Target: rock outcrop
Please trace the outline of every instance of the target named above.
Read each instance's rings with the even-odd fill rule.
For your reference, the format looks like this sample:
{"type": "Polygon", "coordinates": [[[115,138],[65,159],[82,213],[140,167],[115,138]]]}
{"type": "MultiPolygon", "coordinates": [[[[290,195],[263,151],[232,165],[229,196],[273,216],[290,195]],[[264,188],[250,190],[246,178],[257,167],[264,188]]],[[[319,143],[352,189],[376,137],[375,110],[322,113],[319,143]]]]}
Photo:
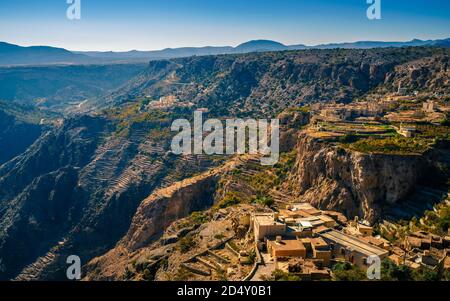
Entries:
{"type": "Polygon", "coordinates": [[[420,178],[424,163],[422,156],[406,156],[375,154],[367,154],[346,150],[326,143],[302,133],[299,137],[297,148],[297,157],[295,167],[284,188],[289,190],[302,200],[310,203],[322,209],[335,210],[345,213],[348,217],[359,216],[369,221],[373,222],[379,217],[383,207],[394,204],[408,195],[414,188],[420,178]]]}
{"type": "Polygon", "coordinates": [[[153,236],[159,234],[172,223],[177,220],[187,216],[193,212],[207,209],[214,204],[214,194],[216,190],[216,186],[221,175],[233,169],[238,164],[234,159],[223,166],[216,168],[197,176],[182,181],[156,191],[143,201],[138,208],[136,213],[133,218],[130,228],[128,232],[121,242],[128,250],[133,251],[149,243],[153,236]]]}

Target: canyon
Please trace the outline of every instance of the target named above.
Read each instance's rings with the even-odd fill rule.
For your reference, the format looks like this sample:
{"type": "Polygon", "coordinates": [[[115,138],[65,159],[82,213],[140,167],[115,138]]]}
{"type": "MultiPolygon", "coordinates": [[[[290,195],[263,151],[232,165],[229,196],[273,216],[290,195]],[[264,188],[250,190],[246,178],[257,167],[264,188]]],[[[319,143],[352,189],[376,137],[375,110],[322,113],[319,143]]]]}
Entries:
{"type": "MultiPolygon", "coordinates": [[[[126,278],[127,268],[135,258],[152,258],[150,278],[163,279],[165,271],[161,258],[169,258],[169,271],[175,273],[178,255],[170,256],[177,242],[191,232],[202,231],[213,225],[227,233],[234,226],[225,217],[239,211],[268,210],[262,204],[308,202],[321,209],[340,211],[349,218],[357,216],[372,223],[384,218],[388,209],[399,205],[422,185],[427,185],[426,174],[448,164],[448,146],[444,143],[422,154],[401,155],[358,152],[327,141],[309,136],[305,131],[312,121],[309,104],[319,102],[334,102],[347,103],[376,94],[384,95],[396,91],[400,82],[409,89],[448,95],[448,50],[437,48],[401,48],[361,50],[314,50],[258,53],[183,58],[150,62],[145,70],[106,96],[95,96],[74,109],[63,120],[44,126],[0,166],[0,279],[33,280],[65,280],[66,257],[77,253],[84,265],[84,276],[88,279],[120,280],[126,278]],[[280,118],[280,162],[273,167],[261,166],[259,158],[241,156],[175,155],[170,150],[171,139],[170,126],[175,119],[191,117],[194,109],[209,108],[208,118],[236,117],[280,118]],[[182,103],[190,101],[193,107],[177,106],[161,109],[150,108],[149,103],[163,97],[171,97],[182,103]],[[192,214],[207,214],[208,219],[192,223],[192,214]],[[434,72],[411,71],[411,66],[425,66],[434,72]]],[[[8,128],[15,119],[2,119],[9,122],[3,128],[8,128]]]]}

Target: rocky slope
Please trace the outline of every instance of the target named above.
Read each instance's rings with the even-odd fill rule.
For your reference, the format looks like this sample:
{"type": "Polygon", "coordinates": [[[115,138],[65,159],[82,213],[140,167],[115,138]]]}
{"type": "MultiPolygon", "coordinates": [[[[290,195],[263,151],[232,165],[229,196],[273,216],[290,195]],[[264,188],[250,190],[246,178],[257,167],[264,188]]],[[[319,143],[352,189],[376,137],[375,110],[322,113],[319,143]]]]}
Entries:
{"type": "Polygon", "coordinates": [[[149,243],[153,236],[159,234],[175,221],[179,219],[187,216],[192,212],[205,210],[213,205],[214,201],[214,195],[218,181],[222,175],[234,169],[237,165],[237,161],[233,160],[223,166],[216,168],[198,176],[184,180],[166,188],[154,192],[140,204],[134,216],[128,232],[122,241],[126,248],[133,251],[149,243]]]}
{"type": "Polygon", "coordinates": [[[384,83],[381,87],[389,91],[396,92],[400,86],[405,89],[410,93],[415,91],[437,93],[445,95],[450,94],[450,56],[447,54],[418,59],[395,67],[395,69],[387,74],[384,83]]]}
{"type": "MultiPolygon", "coordinates": [[[[82,270],[86,280],[118,280],[131,279],[127,272],[131,265],[137,266],[136,262],[144,262],[148,269],[153,272],[153,278],[158,273],[160,277],[175,277],[176,270],[180,268],[181,258],[186,259],[196,251],[182,252],[178,249],[178,244],[184,237],[197,233],[202,241],[195,245],[194,250],[198,251],[222,240],[218,235],[228,237],[234,235],[232,219],[228,216],[233,212],[241,215],[247,212],[256,210],[257,206],[221,206],[220,202],[224,200],[227,191],[245,190],[245,183],[233,181],[235,170],[241,168],[247,169],[258,159],[252,156],[245,155],[229,159],[227,163],[194,177],[175,183],[168,187],[157,190],[153,193],[140,204],[133,218],[128,232],[113,249],[89,262],[82,270]],[[159,272],[160,263],[164,258],[172,267],[167,267],[159,272]],[[172,275],[165,275],[168,268],[172,270],[172,275]],[[223,207],[228,209],[218,209],[223,207]]],[[[137,267],[139,271],[135,277],[140,277],[141,269],[137,267]]],[[[253,195],[254,191],[248,194],[253,195]]]]}
{"type": "MultiPolygon", "coordinates": [[[[426,182],[426,177],[433,169],[432,165],[437,163],[430,159],[440,158],[433,154],[411,155],[368,154],[345,149],[311,137],[304,133],[300,133],[296,149],[296,162],[287,182],[283,186],[284,190],[294,194],[299,199],[310,203],[319,208],[343,212],[349,217],[359,216],[371,222],[376,221],[381,215],[384,209],[391,207],[399,203],[414,191],[418,184],[426,182]]],[[[435,171],[431,172],[436,175],[435,171]]]]}
{"type": "MultiPolygon", "coordinates": [[[[219,116],[230,115],[271,115],[281,112],[284,108],[302,103],[325,101],[347,102],[370,91],[395,77],[402,77],[402,70],[407,67],[395,68],[398,66],[431,57],[432,64],[440,69],[448,56],[449,49],[417,48],[401,48],[395,49],[346,50],[314,50],[256,53],[233,55],[224,55],[186,58],[151,62],[145,72],[131,81],[120,90],[103,99],[87,104],[85,108],[96,107],[113,106],[140,98],[149,97],[157,100],[162,96],[172,95],[182,102],[189,101],[200,107],[208,107],[212,113],[219,116]]],[[[415,87],[420,88],[426,85],[426,81],[420,81],[415,87]]]]}
{"type": "Polygon", "coordinates": [[[115,64],[111,65],[60,66],[22,67],[18,67],[0,68],[0,100],[2,100],[62,111],[87,99],[93,97],[98,97],[102,95],[110,93],[140,73],[145,69],[146,64],[115,64]]]}
{"type": "Polygon", "coordinates": [[[12,159],[16,156],[22,153],[41,135],[42,129],[40,125],[19,120],[13,115],[7,113],[0,108],[0,165],[12,159]],[[20,140],[16,138],[20,136],[20,140]]]}
{"type": "Polygon", "coordinates": [[[164,139],[150,134],[155,125],[151,123],[136,126],[130,130],[128,136],[117,136],[114,122],[104,117],[83,116],[66,120],[62,126],[46,133],[41,137],[23,154],[0,168],[0,255],[3,266],[0,279],[19,277],[19,279],[63,279],[66,254],[77,254],[86,262],[91,258],[108,250],[127,232],[132,218],[138,206],[155,188],[171,184],[179,179],[196,172],[205,170],[209,165],[214,164],[210,158],[184,157],[172,157],[167,152],[170,141],[169,136],[164,139]],[[41,257],[51,251],[53,255],[51,261],[42,261],[41,257]],[[29,265],[33,265],[34,269],[25,268],[29,265]]]}

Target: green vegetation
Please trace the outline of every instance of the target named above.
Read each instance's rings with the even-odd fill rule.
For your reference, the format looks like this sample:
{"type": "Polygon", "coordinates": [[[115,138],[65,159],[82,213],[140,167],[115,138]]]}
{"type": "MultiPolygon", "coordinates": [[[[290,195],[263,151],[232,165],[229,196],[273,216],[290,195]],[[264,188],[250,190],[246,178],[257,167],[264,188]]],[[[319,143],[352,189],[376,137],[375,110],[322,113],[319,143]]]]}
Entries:
{"type": "Polygon", "coordinates": [[[424,124],[419,124],[415,125],[417,130],[417,134],[419,137],[426,138],[442,140],[450,140],[450,124],[448,125],[444,125],[424,124]]]}
{"type": "Polygon", "coordinates": [[[234,251],[239,252],[240,250],[240,249],[236,244],[235,242],[231,240],[231,241],[228,242],[228,244],[234,251]]]}
{"type": "Polygon", "coordinates": [[[365,153],[378,153],[399,155],[420,154],[424,152],[430,148],[432,142],[426,139],[416,138],[408,138],[398,136],[394,137],[390,137],[382,139],[370,138],[358,140],[359,141],[349,144],[347,144],[346,147],[353,150],[365,153]]]}
{"type": "Polygon", "coordinates": [[[187,236],[179,240],[179,248],[182,253],[185,253],[189,251],[194,247],[196,246],[196,240],[193,235],[189,234],[187,236]]]}
{"type": "Polygon", "coordinates": [[[256,252],[253,248],[249,253],[249,258],[248,256],[250,263],[251,261],[251,264],[255,263],[256,259],[256,252]]]}
{"type": "Polygon", "coordinates": [[[273,184],[278,185],[282,184],[287,177],[289,173],[293,168],[296,160],[297,154],[296,150],[293,150],[292,152],[286,153],[281,154],[279,162],[274,166],[274,172],[276,176],[276,177],[273,184]]]}
{"type": "Polygon", "coordinates": [[[234,205],[240,204],[242,201],[235,192],[228,192],[222,200],[218,203],[218,207],[222,209],[227,208],[234,205]]]}
{"type": "Polygon", "coordinates": [[[311,107],[309,106],[296,106],[294,107],[290,107],[286,109],[286,111],[291,112],[298,112],[306,114],[309,114],[311,111],[311,107]]]}
{"type": "Polygon", "coordinates": [[[394,263],[388,259],[382,261],[381,271],[382,281],[439,281],[444,280],[448,282],[450,274],[438,271],[434,271],[426,268],[422,268],[415,270],[403,265],[398,266],[394,263]]]}
{"type": "Polygon", "coordinates": [[[218,240],[223,240],[221,239],[225,238],[225,235],[221,233],[219,234],[214,235],[214,238],[218,240]]]}
{"type": "Polygon", "coordinates": [[[408,267],[403,265],[397,266],[395,263],[388,259],[384,259],[382,262],[381,269],[381,280],[386,281],[408,281],[412,279],[412,270],[408,267]]]}
{"type": "Polygon", "coordinates": [[[198,224],[202,224],[208,222],[209,219],[207,215],[202,212],[193,212],[191,215],[190,219],[195,223],[198,224]]]}
{"type": "Polygon", "coordinates": [[[216,270],[217,278],[218,276],[218,281],[228,281],[228,276],[227,278],[226,271],[223,269],[220,268],[216,270]]]}
{"type": "Polygon", "coordinates": [[[254,202],[261,205],[265,206],[270,207],[274,204],[274,199],[269,196],[258,196],[255,200],[254,202]]]}
{"type": "Polygon", "coordinates": [[[116,131],[116,136],[129,137],[132,132],[133,127],[139,124],[147,124],[149,127],[149,135],[151,135],[158,139],[168,138],[170,135],[170,129],[169,125],[172,118],[176,118],[176,114],[160,110],[153,109],[151,110],[143,110],[143,104],[140,102],[137,103],[133,103],[123,107],[111,109],[103,113],[107,116],[107,118],[117,122],[116,131]]]}
{"type": "Polygon", "coordinates": [[[180,224],[179,222],[178,227],[179,229],[191,227],[196,225],[200,225],[209,221],[211,219],[210,218],[206,213],[202,212],[193,212],[190,216],[180,221],[180,224]]]}
{"type": "Polygon", "coordinates": [[[344,143],[354,143],[358,141],[359,139],[359,137],[357,135],[353,134],[347,134],[339,138],[339,142],[344,143]]]}
{"type": "Polygon", "coordinates": [[[408,223],[404,226],[405,232],[424,231],[432,233],[438,235],[445,235],[450,227],[450,205],[443,203],[437,206],[435,211],[433,210],[425,212],[424,217],[420,221],[416,218],[414,218],[408,223]]]}
{"type": "Polygon", "coordinates": [[[280,270],[275,270],[272,274],[272,276],[273,280],[277,281],[281,281],[286,282],[286,281],[295,282],[301,281],[301,279],[300,277],[293,274],[284,272],[280,270]]]}
{"type": "Polygon", "coordinates": [[[339,281],[358,281],[367,280],[367,276],[365,272],[361,269],[358,267],[347,262],[343,262],[345,263],[338,263],[333,266],[332,269],[334,280],[339,281]]]}

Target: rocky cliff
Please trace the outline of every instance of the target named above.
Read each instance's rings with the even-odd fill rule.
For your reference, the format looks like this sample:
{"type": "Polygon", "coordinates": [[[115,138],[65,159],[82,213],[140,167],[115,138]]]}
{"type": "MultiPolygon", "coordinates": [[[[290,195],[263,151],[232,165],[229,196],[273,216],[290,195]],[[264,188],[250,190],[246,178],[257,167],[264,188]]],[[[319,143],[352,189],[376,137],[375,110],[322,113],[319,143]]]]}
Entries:
{"type": "Polygon", "coordinates": [[[41,136],[26,152],[0,167],[0,260],[2,264],[0,271],[0,279],[4,280],[17,277],[21,280],[46,279],[64,279],[65,258],[69,255],[76,254],[85,262],[111,249],[127,232],[134,214],[142,200],[151,194],[155,188],[168,186],[189,174],[203,171],[214,162],[208,158],[189,156],[174,157],[167,153],[167,145],[170,145],[170,136],[163,138],[151,135],[154,125],[144,123],[130,130],[127,136],[118,136],[115,131],[114,121],[98,116],[82,116],[66,120],[63,126],[54,129],[41,136]],[[52,260],[41,260],[48,257],[52,260]]]}
{"type": "Polygon", "coordinates": [[[394,204],[408,195],[419,181],[424,165],[423,158],[419,156],[405,156],[374,154],[367,154],[346,150],[311,137],[306,134],[301,133],[296,148],[297,156],[295,166],[284,188],[303,200],[323,209],[334,210],[345,213],[348,217],[359,216],[372,222],[378,218],[384,207],[394,204]]]}
{"type": "MultiPolygon", "coordinates": [[[[448,55],[448,50],[427,48],[404,49],[393,49],[345,50],[340,49],[275,52],[193,57],[151,62],[146,71],[126,84],[123,88],[108,96],[105,101],[88,104],[86,106],[112,106],[135,99],[149,96],[158,100],[161,96],[174,95],[181,101],[189,101],[201,107],[208,107],[211,115],[222,116],[231,115],[272,116],[286,108],[297,104],[323,101],[351,102],[354,98],[364,95],[386,81],[388,73],[391,79],[405,77],[397,74],[405,67],[395,69],[395,67],[418,60],[435,56],[439,58],[429,63],[440,67],[443,63],[441,57],[448,55]]],[[[416,87],[421,87],[427,82],[422,80],[416,87]]]]}
{"type": "MultiPolygon", "coordinates": [[[[245,162],[240,158],[234,158],[223,165],[212,169],[197,176],[183,180],[165,188],[156,190],[141,203],[132,219],[130,227],[127,233],[114,248],[110,250],[105,254],[90,261],[84,268],[84,273],[88,278],[97,280],[102,279],[120,279],[124,273],[124,269],[132,257],[138,253],[147,249],[151,249],[168,227],[179,220],[188,216],[193,212],[201,211],[209,209],[216,201],[215,193],[220,179],[229,172],[233,170],[245,162]],[[111,268],[111,264],[116,265],[111,268]]],[[[178,239],[186,234],[179,233],[174,236],[178,239]]],[[[186,228],[180,231],[185,232],[186,228]]]]}

